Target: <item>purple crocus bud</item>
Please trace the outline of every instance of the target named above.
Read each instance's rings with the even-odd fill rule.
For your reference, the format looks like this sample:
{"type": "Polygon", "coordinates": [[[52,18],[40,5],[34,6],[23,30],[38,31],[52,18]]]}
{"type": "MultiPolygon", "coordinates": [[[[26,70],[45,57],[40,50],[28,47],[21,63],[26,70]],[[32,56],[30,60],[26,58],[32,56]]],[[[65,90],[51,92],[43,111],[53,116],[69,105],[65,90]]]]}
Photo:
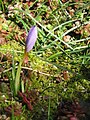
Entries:
{"type": "Polygon", "coordinates": [[[30,30],[29,31],[28,35],[26,39],[26,47],[25,52],[30,52],[28,51],[32,50],[33,47],[37,39],[37,27],[36,26],[32,26],[30,30]]]}

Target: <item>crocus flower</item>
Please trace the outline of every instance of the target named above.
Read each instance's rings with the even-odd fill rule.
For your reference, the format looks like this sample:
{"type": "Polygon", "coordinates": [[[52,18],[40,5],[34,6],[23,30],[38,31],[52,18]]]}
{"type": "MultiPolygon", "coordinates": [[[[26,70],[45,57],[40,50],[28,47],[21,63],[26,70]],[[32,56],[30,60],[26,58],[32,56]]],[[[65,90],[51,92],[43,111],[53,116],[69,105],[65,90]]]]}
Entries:
{"type": "Polygon", "coordinates": [[[26,52],[30,52],[28,51],[32,50],[33,47],[37,39],[37,27],[36,26],[32,26],[30,30],[26,39],[26,47],[25,45],[26,49],[25,47],[26,52]]]}
{"type": "Polygon", "coordinates": [[[26,39],[25,51],[24,58],[24,63],[27,63],[28,61],[28,53],[31,49],[32,51],[33,46],[34,46],[37,39],[37,27],[36,26],[32,26],[30,30],[29,31],[28,35],[26,39]]]}

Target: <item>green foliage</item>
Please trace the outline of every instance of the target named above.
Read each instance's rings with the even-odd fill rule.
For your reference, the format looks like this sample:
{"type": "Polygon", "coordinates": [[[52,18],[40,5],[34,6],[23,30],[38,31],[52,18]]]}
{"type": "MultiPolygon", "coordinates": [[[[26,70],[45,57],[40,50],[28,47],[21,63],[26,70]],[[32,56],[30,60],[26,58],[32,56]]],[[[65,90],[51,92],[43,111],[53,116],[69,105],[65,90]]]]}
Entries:
{"type": "Polygon", "coordinates": [[[81,2],[76,2],[72,0],[64,3],[59,0],[57,2],[53,1],[50,3],[44,0],[40,1],[36,0],[33,2],[25,2],[17,0],[17,1],[12,0],[10,3],[10,1],[0,0],[0,59],[0,81],[4,79],[8,79],[10,86],[5,83],[0,84],[0,101],[4,101],[0,105],[4,108],[10,105],[17,100],[21,102],[20,96],[13,98],[18,91],[20,86],[20,90],[25,92],[35,90],[38,92],[38,101],[35,101],[33,105],[33,111],[27,110],[26,105],[22,105],[22,112],[20,117],[12,115],[13,119],[19,119],[23,120],[25,119],[36,120],[34,119],[40,120],[41,118],[51,120],[53,119],[53,116],[60,101],[67,100],[74,100],[72,99],[85,100],[90,97],[90,50],[90,16],[90,4],[89,0],[84,0],[81,2]],[[38,29],[38,39],[33,50],[29,54],[29,63],[21,66],[25,47],[25,40],[29,29],[33,25],[37,25],[38,29]],[[65,81],[64,71],[68,71],[69,78],[65,81]],[[2,98],[3,93],[5,95],[5,99],[10,101],[6,103],[2,98]],[[10,97],[8,92],[12,92],[12,100],[8,97],[10,97]]]}
{"type": "Polygon", "coordinates": [[[20,61],[17,71],[15,81],[15,93],[16,95],[19,90],[20,86],[20,75],[22,62],[20,61]]]}

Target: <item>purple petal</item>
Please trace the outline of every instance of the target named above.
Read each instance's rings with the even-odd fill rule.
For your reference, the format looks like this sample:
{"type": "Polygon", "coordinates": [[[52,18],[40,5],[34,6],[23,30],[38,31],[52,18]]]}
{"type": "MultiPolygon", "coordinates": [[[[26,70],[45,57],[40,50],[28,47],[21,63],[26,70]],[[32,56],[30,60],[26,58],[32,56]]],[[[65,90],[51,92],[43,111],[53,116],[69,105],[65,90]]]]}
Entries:
{"type": "Polygon", "coordinates": [[[34,46],[37,39],[37,27],[36,26],[32,26],[30,30],[26,39],[26,52],[29,52],[33,47],[34,46]]]}

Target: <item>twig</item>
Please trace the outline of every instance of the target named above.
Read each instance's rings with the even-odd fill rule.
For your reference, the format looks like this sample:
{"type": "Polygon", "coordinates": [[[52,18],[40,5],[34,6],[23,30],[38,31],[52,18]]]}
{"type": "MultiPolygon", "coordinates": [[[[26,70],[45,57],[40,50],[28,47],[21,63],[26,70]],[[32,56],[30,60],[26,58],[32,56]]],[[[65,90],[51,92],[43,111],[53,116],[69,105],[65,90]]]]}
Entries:
{"type": "MultiPolygon", "coordinates": [[[[47,76],[50,76],[55,77],[57,76],[49,74],[36,70],[31,69],[33,68],[23,67],[21,68],[23,69],[30,70],[37,73],[47,76]]],[[[11,71],[13,68],[12,67],[8,69],[3,71],[4,72],[0,72],[1,73],[5,73],[11,71]]],[[[17,70],[18,67],[19,66],[15,67],[17,70]]]]}
{"type": "Polygon", "coordinates": [[[90,37],[88,37],[86,38],[74,41],[68,42],[71,43],[76,43],[86,41],[90,40],[90,37]]]}
{"type": "MultiPolygon", "coordinates": [[[[68,13],[66,9],[65,10],[66,16],[67,14],[69,18],[72,18],[70,14],[68,13]]],[[[62,4],[61,0],[60,1],[60,4],[63,5],[63,2],[62,4]]]]}
{"type": "Polygon", "coordinates": [[[83,25],[90,24],[90,21],[86,22],[77,26],[74,27],[65,32],[62,36],[63,37],[72,31],[78,28],[82,25],[83,27],[83,25]]]}

